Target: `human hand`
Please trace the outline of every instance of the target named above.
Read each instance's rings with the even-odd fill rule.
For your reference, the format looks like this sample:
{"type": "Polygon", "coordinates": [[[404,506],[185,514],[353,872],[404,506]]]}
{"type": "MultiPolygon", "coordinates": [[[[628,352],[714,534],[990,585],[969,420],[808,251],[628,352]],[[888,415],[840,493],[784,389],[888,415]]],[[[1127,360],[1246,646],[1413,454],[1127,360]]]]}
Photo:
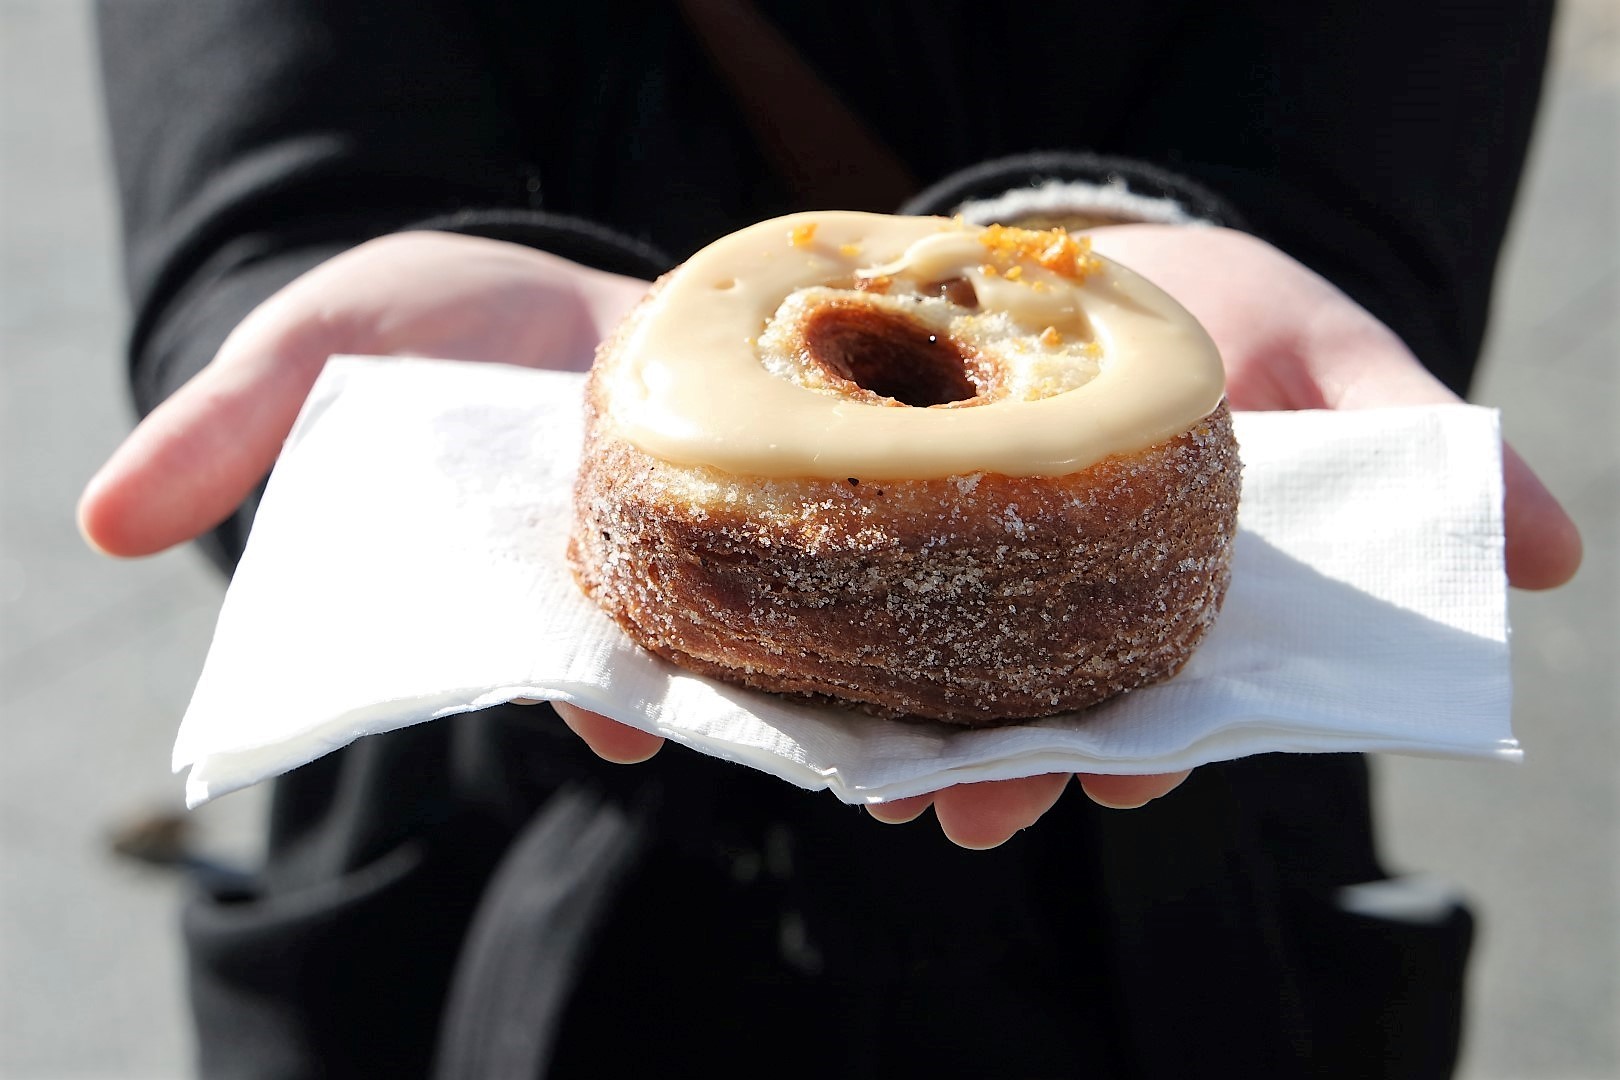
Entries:
{"type": "MultiPolygon", "coordinates": [[[[942,832],[957,845],[972,849],[994,848],[1040,819],[1056,803],[1071,779],[1070,774],[1049,774],[1032,777],[956,785],[932,793],[866,806],[871,816],[890,825],[913,821],[932,806],[942,832]]],[[[554,707],[570,728],[583,738],[600,757],[617,763],[632,764],[648,760],[662,748],[664,739],[570,705],[557,702],[554,707]]],[[[1078,778],[1085,793],[1097,803],[1114,808],[1134,808],[1170,792],[1190,774],[1186,771],[1168,774],[1123,776],[1081,774],[1078,778]]]]}
{"type": "Polygon", "coordinates": [[[442,233],[416,232],[383,236],[333,258],[293,281],[253,311],[228,337],[211,363],[142,421],[89,483],[78,507],[81,532],[96,549],[119,557],[151,554],[201,535],[227,518],[269,471],[313,383],[329,355],[346,353],[507,362],[563,370],[585,370],[597,344],[648,288],[645,282],[596,271],[517,244],[442,233]]]}
{"type": "MultiPolygon", "coordinates": [[[[1339,408],[1454,402],[1458,399],[1422,367],[1397,336],[1325,280],[1265,242],[1231,230],[1159,226],[1120,226],[1093,231],[1095,249],[1154,280],[1197,316],[1217,343],[1226,366],[1230,404],[1239,410],[1339,408]]],[[[1067,774],[1054,774],[993,783],[960,785],[929,795],[868,807],[873,816],[888,822],[910,821],[932,805],[942,828],[951,839],[966,847],[991,847],[1033,823],[1054,804],[1068,784],[1067,774]]],[[[1537,589],[1561,585],[1575,574],[1581,555],[1579,532],[1554,498],[1511,447],[1504,447],[1506,558],[1509,580],[1518,587],[1537,589]]],[[[1108,806],[1135,806],[1173,790],[1188,773],[1160,776],[1079,776],[1084,790],[1095,801],[1108,806]]]]}
{"type": "MultiPolygon", "coordinates": [[[[341,352],[533,361],[538,366],[583,369],[600,338],[643,293],[645,284],[598,273],[510,244],[433,234],[403,234],[367,244],[312,271],[257,309],[229,339],[214,363],[148,418],[93,480],[80,507],[86,538],[109,553],[131,555],[156,551],[199,534],[229,514],[269,467],[326,355],[341,352]]],[[[1391,332],[1319,277],[1257,239],[1225,230],[1128,225],[1095,232],[1097,247],[1161,284],[1205,323],[1226,358],[1230,398],[1236,408],[1347,408],[1457,400],[1424,370],[1391,332]]],[[[944,834],[964,847],[993,847],[1037,821],[1060,797],[1070,777],[1051,775],[964,785],[871,807],[872,816],[887,822],[910,821],[933,806],[944,834]]],[[[1580,560],[1579,534],[1550,494],[1510,449],[1506,456],[1509,576],[1517,586],[1545,589],[1569,579],[1580,560]]],[[[657,752],[664,740],[597,715],[560,704],[562,718],[600,757],[617,762],[643,761],[657,752]]],[[[1188,773],[1140,776],[1079,775],[1082,790],[1103,806],[1134,807],[1172,791],[1188,773]]]]}
{"type": "MultiPolygon", "coordinates": [[[[95,548],[116,556],[144,556],[195,538],[226,519],[269,471],[313,383],[329,355],[346,353],[510,362],[563,370],[585,370],[599,341],[645,293],[647,283],[595,271],[516,244],[423,231],[386,236],[356,247],[302,275],[253,311],[230,335],[210,364],[144,420],[90,481],[79,503],[80,530],[95,548]]],[[[948,832],[970,846],[988,846],[1035,820],[1058,795],[1052,783],[1013,781],[1000,799],[997,785],[962,786],[940,796],[940,813],[948,832]]],[[[650,758],[663,739],[566,705],[557,708],[569,725],[601,758],[626,763],[650,758]]],[[[1130,785],[1115,801],[1137,802],[1149,797],[1130,785]]],[[[893,819],[915,800],[878,811],[893,819]]]]}
{"type": "MultiPolygon", "coordinates": [[[[1237,410],[1350,409],[1403,405],[1456,403],[1460,400],[1424,368],[1398,337],[1335,287],[1272,246],[1249,235],[1225,229],[1135,225],[1099,229],[1092,233],[1095,250],[1140,272],[1166,290],[1199,319],[1219,346],[1226,369],[1229,401],[1237,410]]],[[[1525,589],[1548,589],[1568,582],[1579,566],[1582,549],[1578,530],[1558,502],[1511,447],[1503,445],[1506,568],[1510,584],[1525,589]]]]}

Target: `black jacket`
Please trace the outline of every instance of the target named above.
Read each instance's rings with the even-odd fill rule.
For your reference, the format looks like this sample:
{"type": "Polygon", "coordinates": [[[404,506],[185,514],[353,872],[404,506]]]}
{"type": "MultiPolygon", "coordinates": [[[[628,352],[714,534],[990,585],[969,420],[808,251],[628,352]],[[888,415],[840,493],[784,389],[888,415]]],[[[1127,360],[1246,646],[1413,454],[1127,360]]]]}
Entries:
{"type": "MultiPolygon", "coordinates": [[[[186,914],[203,1073],[212,1076],[421,1075],[439,1053],[443,1075],[506,1075],[513,1062],[550,1062],[553,1075],[615,1076],[689,1061],[786,1075],[1437,1076],[1449,1071],[1459,1019],[1466,913],[1407,924],[1344,911],[1338,887],[1378,878],[1360,759],[1266,757],[1201,769],[1173,798],[1121,815],[1070,796],[1036,828],[993,853],[958,852],[926,825],[885,829],[829,799],[675,749],[634,770],[599,764],[554,722],[508,708],[365,740],[277,782],[268,863],[250,889],[202,891],[186,914]]],[[[603,268],[650,277],[726,230],[806,205],[756,143],[741,107],[671,4],[261,0],[105,2],[99,28],[127,242],[133,388],[144,412],[202,366],[251,307],[303,271],[368,237],[423,224],[526,242],[603,268]]],[[[1026,6],[1011,18],[974,3],[758,4],[930,192],[913,210],[947,211],[957,198],[1055,175],[1127,172],[1136,185],[1242,222],[1337,284],[1388,324],[1453,388],[1465,387],[1482,338],[1491,277],[1534,113],[1549,20],[1548,6],[1155,2],[1026,6]],[[1116,162],[1023,156],[1041,150],[1099,152],[1116,162]]],[[[214,552],[228,566],[245,539],[247,512],[216,534],[214,552]]]]}

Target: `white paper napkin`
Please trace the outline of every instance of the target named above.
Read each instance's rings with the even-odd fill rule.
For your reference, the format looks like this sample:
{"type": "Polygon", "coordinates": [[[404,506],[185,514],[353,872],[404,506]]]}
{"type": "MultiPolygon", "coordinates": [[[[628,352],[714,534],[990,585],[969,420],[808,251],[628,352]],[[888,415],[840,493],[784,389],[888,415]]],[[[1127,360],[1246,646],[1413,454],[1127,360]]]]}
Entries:
{"type": "Polygon", "coordinates": [[[1497,415],[1465,405],[1352,412],[1240,414],[1236,424],[1246,471],[1232,586],[1218,625],[1180,676],[1075,717],[981,731],[894,722],[790,701],[694,677],[638,649],[577,590],[564,561],[571,484],[581,436],[580,376],[447,362],[334,358],[312,392],[271,479],[174,750],[175,769],[191,768],[186,792],[191,805],[298,766],[359,737],[523,697],[569,701],[706,752],[854,802],[900,798],[954,783],[1057,771],[1162,772],[1267,751],[1392,751],[1465,757],[1518,758],[1510,723],[1497,415]]]}

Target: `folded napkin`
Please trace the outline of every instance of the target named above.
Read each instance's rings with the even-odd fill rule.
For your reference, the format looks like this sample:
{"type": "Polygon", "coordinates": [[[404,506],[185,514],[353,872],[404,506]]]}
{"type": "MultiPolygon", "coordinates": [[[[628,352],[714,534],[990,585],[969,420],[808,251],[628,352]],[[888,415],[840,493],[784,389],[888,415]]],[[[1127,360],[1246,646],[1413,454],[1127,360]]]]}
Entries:
{"type": "Polygon", "coordinates": [[[1463,757],[1517,758],[1510,722],[1497,415],[1468,405],[1365,411],[1237,414],[1246,473],[1232,584],[1221,619],[1181,675],[1083,714],[982,731],[884,721],[832,707],[816,707],[692,676],[637,648],[577,590],[563,558],[581,435],[580,376],[492,365],[334,357],[312,392],[275,468],[174,749],[175,769],[190,767],[186,796],[192,805],[306,763],[359,737],[524,697],[569,701],[694,748],[857,803],[899,798],[957,783],[1055,772],[1156,773],[1267,751],[1390,751],[1463,757]]]}

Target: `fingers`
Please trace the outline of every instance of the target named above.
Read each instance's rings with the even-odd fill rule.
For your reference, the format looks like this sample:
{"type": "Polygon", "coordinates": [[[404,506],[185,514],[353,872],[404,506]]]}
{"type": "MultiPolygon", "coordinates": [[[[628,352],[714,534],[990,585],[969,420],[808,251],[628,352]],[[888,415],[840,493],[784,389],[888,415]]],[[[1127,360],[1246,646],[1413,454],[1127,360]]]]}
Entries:
{"type": "Polygon", "coordinates": [[[1174,790],[1190,775],[1190,769],[1172,773],[1135,776],[1084,774],[1078,775],[1081,785],[1087,796],[1099,805],[1113,809],[1131,809],[1139,807],[1174,790]]]}
{"type": "MultiPolygon", "coordinates": [[[[1057,803],[1068,783],[1071,774],[1047,774],[1032,777],[957,785],[918,796],[867,805],[868,814],[887,825],[913,821],[932,806],[942,831],[954,844],[974,851],[998,847],[1018,832],[1033,825],[1057,803]]],[[[1117,809],[1137,808],[1176,789],[1190,774],[1190,770],[1171,773],[1137,776],[1078,774],[1087,796],[1102,806],[1117,809]]]]}
{"type": "Polygon", "coordinates": [[[903,824],[913,820],[933,806],[934,792],[922,795],[866,805],[867,812],[878,821],[888,824],[903,824]]]}
{"type": "Polygon", "coordinates": [[[1057,802],[1070,778],[1068,774],[1048,774],[1026,778],[959,785],[937,792],[934,797],[935,814],[941,828],[947,837],[959,846],[973,850],[994,848],[1037,821],[1057,802]]]}
{"type": "Polygon", "coordinates": [[[1559,586],[1572,579],[1582,561],[1583,545],[1576,525],[1557,500],[1512,447],[1503,444],[1505,557],[1509,583],[1522,589],[1547,589],[1559,586]]]}
{"type": "Polygon", "coordinates": [[[600,715],[560,702],[554,704],[555,709],[570,729],[576,733],[595,754],[607,761],[619,764],[634,764],[648,760],[661,749],[665,741],[663,737],[650,734],[600,715]]]}
{"type": "MultiPolygon", "coordinates": [[[[1339,327],[1326,335],[1327,341],[1311,365],[1328,391],[1325,396],[1330,407],[1346,409],[1415,404],[1451,404],[1461,400],[1430,374],[1394,335],[1355,308],[1350,328],[1339,327]]],[[[1547,589],[1563,585],[1575,575],[1582,558],[1582,544],[1578,528],[1552,493],[1511,446],[1504,442],[1502,448],[1506,577],[1513,586],[1526,589],[1547,589]]]]}
{"type": "Polygon", "coordinates": [[[339,353],[430,356],[473,361],[504,361],[583,371],[605,328],[644,294],[646,283],[594,271],[519,245],[436,233],[402,233],[364,243],[310,270],[263,303],[228,337],[210,364],[144,421],[88,485],[78,511],[81,529],[90,545],[115,556],[147,555],[192,538],[224,520],[269,470],[327,356],[339,353]]]}
{"type": "MultiPolygon", "coordinates": [[[[1070,774],[1045,774],[1031,777],[957,785],[932,793],[867,805],[868,814],[885,824],[902,824],[915,820],[932,806],[942,831],[954,844],[974,851],[999,847],[1019,831],[1031,827],[1055,805],[1069,782],[1070,774]]],[[[619,764],[634,764],[650,759],[663,747],[665,739],[560,701],[553,705],[566,724],[602,759],[619,764]]],[[[1139,807],[1176,789],[1191,772],[1139,776],[1079,775],[1087,795],[1102,806],[1120,809],[1139,807]]]]}
{"type": "Polygon", "coordinates": [[[1004,843],[1018,832],[1031,826],[1056,804],[1070,778],[1069,774],[1047,774],[1027,778],[956,785],[934,793],[867,806],[868,812],[880,821],[896,824],[913,820],[932,805],[941,830],[955,845],[974,850],[990,849],[1004,843]]]}
{"type": "MultiPolygon", "coordinates": [[[[1578,528],[1559,502],[1512,446],[1504,442],[1501,449],[1504,490],[1503,516],[1506,572],[1510,585],[1525,589],[1551,589],[1571,580],[1581,564],[1583,547],[1578,528]]],[[[1420,369],[1415,359],[1386,363],[1381,380],[1362,379],[1350,385],[1335,406],[1355,408],[1396,404],[1453,403],[1460,400],[1420,369]]]]}
{"type": "Polygon", "coordinates": [[[79,526],[88,543],[106,554],[129,557],[152,554],[204,533],[228,517],[269,470],[328,354],[339,349],[329,326],[323,323],[278,318],[272,305],[265,305],[234,331],[211,363],[148,416],[89,482],[79,504],[79,526]]]}

